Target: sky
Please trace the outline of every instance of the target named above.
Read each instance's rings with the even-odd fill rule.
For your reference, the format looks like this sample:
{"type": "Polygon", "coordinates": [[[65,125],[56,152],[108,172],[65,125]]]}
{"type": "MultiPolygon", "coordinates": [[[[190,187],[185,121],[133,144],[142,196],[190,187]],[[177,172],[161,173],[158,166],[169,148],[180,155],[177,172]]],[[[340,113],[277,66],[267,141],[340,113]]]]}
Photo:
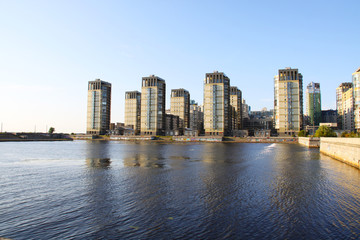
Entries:
{"type": "Polygon", "coordinates": [[[206,72],[222,71],[230,78],[231,86],[236,86],[242,91],[243,97],[253,110],[273,109],[274,77],[280,69],[287,67],[298,68],[303,77],[304,91],[310,82],[320,82],[322,98],[322,110],[336,109],[336,87],[343,82],[350,82],[352,74],[360,65],[360,20],[359,15],[360,1],[276,1],[260,0],[227,1],[177,1],[173,0],[131,1],[96,1],[88,0],[36,1],[0,0],[0,121],[4,132],[30,131],[43,132],[54,126],[56,132],[81,133],[86,132],[87,82],[99,78],[112,84],[112,101],[111,122],[123,122],[125,91],[141,90],[141,78],[153,74],[166,80],[167,101],[166,108],[170,108],[170,89],[185,88],[190,92],[191,97],[201,105],[203,101],[203,82],[206,72]]]}

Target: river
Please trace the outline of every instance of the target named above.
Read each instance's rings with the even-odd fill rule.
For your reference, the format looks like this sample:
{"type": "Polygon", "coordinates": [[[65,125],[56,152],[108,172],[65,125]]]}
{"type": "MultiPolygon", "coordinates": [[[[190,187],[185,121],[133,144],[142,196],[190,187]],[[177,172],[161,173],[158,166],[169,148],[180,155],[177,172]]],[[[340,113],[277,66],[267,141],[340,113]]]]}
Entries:
{"type": "Polygon", "coordinates": [[[360,235],[360,170],[320,154],[318,149],[311,149],[295,144],[225,143],[176,143],[96,141],[76,141],[72,142],[0,142],[0,236],[15,239],[205,239],[358,239],[360,235]]]}

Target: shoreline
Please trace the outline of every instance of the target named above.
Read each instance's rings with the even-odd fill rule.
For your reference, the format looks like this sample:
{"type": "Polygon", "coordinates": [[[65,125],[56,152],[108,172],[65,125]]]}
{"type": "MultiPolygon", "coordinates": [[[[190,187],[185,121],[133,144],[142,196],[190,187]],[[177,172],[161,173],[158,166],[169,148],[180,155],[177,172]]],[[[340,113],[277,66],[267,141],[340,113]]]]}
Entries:
{"type": "Polygon", "coordinates": [[[73,141],[73,139],[0,139],[0,142],[30,142],[43,141],[41,142],[46,141],[48,142],[53,141],[73,141]]]}
{"type": "Polygon", "coordinates": [[[201,136],[203,137],[194,137],[178,136],[174,137],[170,136],[158,136],[154,138],[142,136],[132,137],[134,136],[118,136],[108,137],[90,138],[90,135],[88,138],[80,137],[79,138],[75,137],[72,139],[77,140],[100,141],[119,141],[142,142],[152,142],[175,143],[204,143],[202,142],[211,143],[277,143],[298,144],[298,137],[249,137],[245,138],[235,137],[219,137],[217,138],[201,136]]]}

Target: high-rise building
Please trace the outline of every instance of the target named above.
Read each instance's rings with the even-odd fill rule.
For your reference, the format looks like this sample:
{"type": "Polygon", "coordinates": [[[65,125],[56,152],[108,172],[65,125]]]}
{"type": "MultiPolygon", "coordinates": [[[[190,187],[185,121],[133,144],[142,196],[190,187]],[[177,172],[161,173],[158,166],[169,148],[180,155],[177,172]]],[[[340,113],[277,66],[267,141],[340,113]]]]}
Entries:
{"type": "Polygon", "coordinates": [[[353,90],[354,106],[354,126],[357,132],[360,132],[360,68],[358,68],[352,75],[353,90]]]}
{"type": "Polygon", "coordinates": [[[165,113],[166,85],[164,80],[154,75],[150,75],[152,76],[142,78],[141,106],[141,135],[164,135],[165,133],[166,116],[165,113]]]}
{"type": "Polygon", "coordinates": [[[245,99],[242,99],[242,116],[243,120],[245,119],[249,119],[250,117],[249,115],[250,109],[249,105],[246,103],[245,99]]]}
{"type": "Polygon", "coordinates": [[[306,91],[306,115],[309,119],[309,125],[316,126],[318,126],[321,121],[321,98],[320,87],[320,83],[316,83],[312,82],[308,84],[306,91]]]}
{"type": "Polygon", "coordinates": [[[87,131],[86,129],[87,134],[93,134],[97,135],[102,134],[106,134],[107,130],[109,130],[110,126],[111,99],[111,84],[107,82],[103,81],[99,79],[94,80],[96,81],[88,81],[88,92],[87,115],[87,131]]]}
{"type": "Polygon", "coordinates": [[[202,108],[202,107],[197,104],[194,100],[191,100],[190,103],[190,128],[193,130],[197,130],[199,135],[202,132],[204,123],[203,119],[204,119],[202,108]]]}
{"type": "Polygon", "coordinates": [[[230,104],[233,108],[234,110],[232,116],[232,129],[234,130],[238,130],[242,129],[242,92],[237,87],[233,86],[231,86],[230,89],[230,104]]]}
{"type": "Polygon", "coordinates": [[[172,115],[179,116],[179,129],[182,133],[185,128],[189,128],[190,124],[189,117],[190,119],[190,95],[188,91],[184,89],[180,88],[181,89],[172,89],[171,92],[171,101],[170,112],[172,115]]]}
{"type": "Polygon", "coordinates": [[[278,74],[274,79],[274,113],[275,129],[281,134],[285,134],[290,135],[295,134],[300,131],[303,127],[303,79],[302,75],[298,71],[298,69],[284,68],[286,69],[279,69],[278,74]]]}
{"type": "Polygon", "coordinates": [[[141,122],[141,93],[137,91],[128,91],[126,92],[125,93],[125,125],[127,126],[131,126],[131,128],[135,130],[135,134],[137,134],[140,132],[141,122]]]}
{"type": "Polygon", "coordinates": [[[216,71],[212,73],[206,73],[204,84],[204,123],[205,135],[213,135],[220,136],[229,135],[231,132],[231,122],[229,117],[230,99],[230,79],[222,72],[216,71]]]}
{"type": "Polygon", "coordinates": [[[354,109],[353,106],[353,94],[352,83],[350,82],[345,82],[340,84],[338,88],[336,88],[336,104],[338,117],[337,126],[339,130],[352,130],[353,126],[352,122],[354,109]]]}

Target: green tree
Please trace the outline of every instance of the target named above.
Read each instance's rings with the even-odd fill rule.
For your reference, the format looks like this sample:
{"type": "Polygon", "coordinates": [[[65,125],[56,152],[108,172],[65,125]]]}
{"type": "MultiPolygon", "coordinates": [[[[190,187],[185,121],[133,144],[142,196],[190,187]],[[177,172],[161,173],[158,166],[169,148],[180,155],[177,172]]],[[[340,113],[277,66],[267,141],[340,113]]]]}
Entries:
{"type": "Polygon", "coordinates": [[[298,137],[306,137],[307,135],[306,131],[304,130],[302,130],[298,132],[298,137]]]}
{"type": "Polygon", "coordinates": [[[320,126],[316,132],[315,133],[315,137],[335,137],[337,136],[335,132],[329,127],[327,126],[320,126]]]}
{"type": "Polygon", "coordinates": [[[50,127],[48,131],[48,133],[53,134],[55,130],[55,128],[54,127],[50,127]]]}

